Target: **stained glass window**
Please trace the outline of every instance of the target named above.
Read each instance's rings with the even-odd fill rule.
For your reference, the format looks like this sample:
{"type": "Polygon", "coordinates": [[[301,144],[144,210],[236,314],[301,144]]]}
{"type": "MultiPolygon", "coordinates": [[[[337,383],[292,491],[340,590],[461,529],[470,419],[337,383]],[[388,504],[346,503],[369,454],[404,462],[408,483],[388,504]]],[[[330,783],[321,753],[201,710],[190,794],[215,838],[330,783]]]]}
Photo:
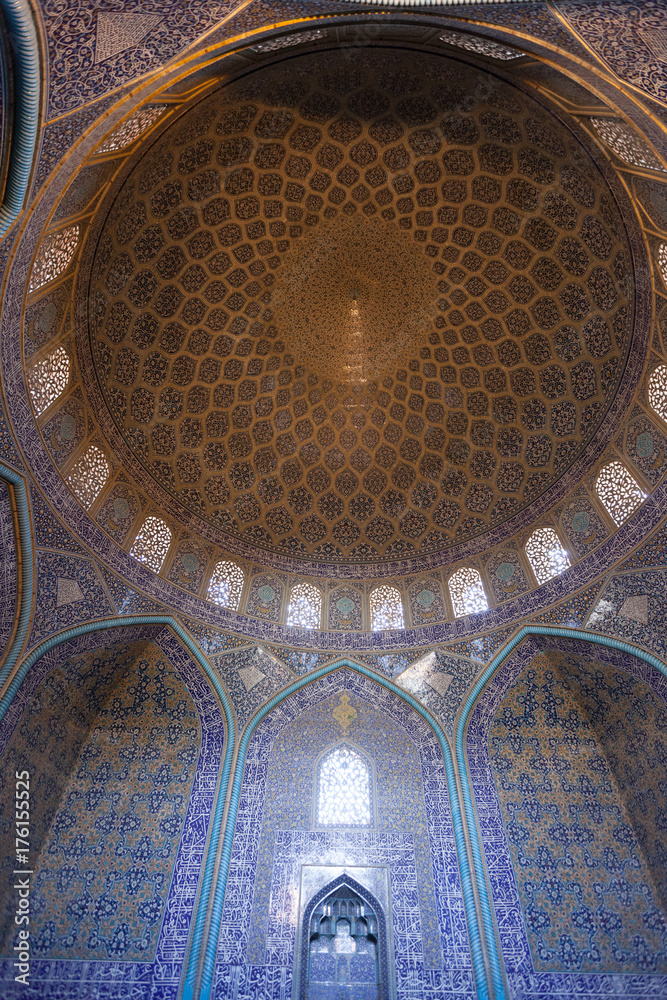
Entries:
{"type": "Polygon", "coordinates": [[[292,587],[287,613],[287,625],[298,626],[315,629],[320,627],[321,619],[322,597],[321,592],[316,586],[306,583],[299,583],[292,587]]]}
{"type": "Polygon", "coordinates": [[[82,457],[73,465],[67,478],[68,484],[83,506],[88,509],[102,489],[109,476],[109,465],[103,452],[97,445],[90,445],[82,457]]]}
{"type": "Polygon", "coordinates": [[[207,596],[208,600],[235,610],[238,608],[244,583],[244,573],[238,565],[231,561],[219,561],[215,567],[209,585],[207,596]]]}
{"type": "Polygon", "coordinates": [[[67,386],[70,376],[71,366],[70,357],[62,346],[58,346],[54,351],[31,367],[27,374],[28,389],[33,405],[38,416],[42,413],[60,396],[67,386]]]}
{"type": "Polygon", "coordinates": [[[166,105],[151,105],[139,109],[125,121],[119,125],[96,151],[98,153],[105,153],[123,149],[132,143],[158,120],[166,110],[166,105]]]}
{"type": "Polygon", "coordinates": [[[369,599],[371,622],[371,627],[374,632],[386,629],[400,629],[404,627],[404,619],[401,595],[397,588],[386,585],[381,585],[372,591],[369,599]]]}
{"type": "Polygon", "coordinates": [[[564,548],[556,531],[550,527],[543,527],[535,530],[526,543],[525,551],[538,583],[542,584],[560,574],[571,565],[568,553],[564,548]]]}
{"type": "Polygon", "coordinates": [[[667,420],[667,366],[660,364],[651,374],[648,381],[648,398],[649,404],[656,413],[665,420],[667,420]]]}
{"type": "Polygon", "coordinates": [[[624,162],[637,167],[665,171],[665,167],[648,145],[644,142],[630,125],[621,121],[602,118],[592,118],[591,122],[596,132],[606,145],[624,162]]]}
{"type": "Polygon", "coordinates": [[[599,474],[596,481],[596,491],[602,503],[617,524],[623,523],[640,505],[646,496],[635,479],[624,465],[619,461],[613,461],[604,467],[599,474]]]}
{"type": "Polygon", "coordinates": [[[144,522],[134,541],[130,554],[146,565],[155,572],[159,572],[171,543],[172,533],[163,520],[154,516],[148,516],[144,522]]]}
{"type": "Polygon", "coordinates": [[[40,244],[32,270],[29,285],[29,293],[34,291],[53,280],[67,268],[78,246],[80,233],[79,226],[75,224],[63,230],[45,236],[40,244]]]}
{"type": "Polygon", "coordinates": [[[663,243],[659,245],[658,254],[658,265],[665,285],[667,286],[667,243],[663,243]]]}
{"type": "Polygon", "coordinates": [[[470,567],[462,567],[449,578],[448,584],[455,615],[461,617],[488,609],[488,603],[482,580],[478,570],[470,567]]]}
{"type": "Polygon", "coordinates": [[[371,825],[371,777],[368,762],[349,744],[340,744],[335,747],[320,760],[317,771],[317,802],[316,807],[317,825],[322,826],[347,827],[367,827],[371,825]]]}
{"type": "Polygon", "coordinates": [[[522,53],[492,40],[478,36],[474,36],[452,31],[445,31],[439,36],[441,40],[451,45],[486,56],[505,61],[511,60],[521,57],[522,53]]]}

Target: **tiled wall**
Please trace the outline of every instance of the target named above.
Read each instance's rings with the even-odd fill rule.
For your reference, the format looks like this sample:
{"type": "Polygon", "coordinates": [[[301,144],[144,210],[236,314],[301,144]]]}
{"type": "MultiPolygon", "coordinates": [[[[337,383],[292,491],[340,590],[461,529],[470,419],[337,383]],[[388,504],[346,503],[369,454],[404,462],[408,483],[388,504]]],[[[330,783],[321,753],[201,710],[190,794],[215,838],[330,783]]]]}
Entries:
{"type": "Polygon", "coordinates": [[[602,654],[589,644],[558,640],[525,641],[499,671],[484,692],[474,712],[468,734],[468,756],[511,996],[532,999],[557,994],[587,997],[604,992],[624,991],[630,972],[637,997],[663,997],[667,988],[667,940],[664,904],[664,860],[667,843],[662,816],[667,768],[664,750],[666,679],[644,663],[610,648],[602,654]]]}
{"type": "Polygon", "coordinates": [[[343,668],[301,689],[267,716],[253,736],[247,756],[219,943],[215,997],[288,997],[291,991],[302,868],[306,866],[330,866],[332,878],[345,868],[384,870],[388,875],[397,997],[413,996],[418,983],[420,997],[469,997],[473,992],[467,936],[442,755],[431,728],[401,700],[372,681],[343,668]],[[367,832],[313,830],[313,783],[316,758],[324,749],[342,739],[358,744],[375,763],[378,828],[367,832]],[[346,726],[333,715],[344,693],[348,694],[354,715],[346,726]]]}
{"type": "MultiPolygon", "coordinates": [[[[176,997],[223,750],[223,727],[219,706],[201,673],[170,631],[146,627],[114,630],[115,644],[100,647],[99,633],[66,643],[36,662],[5,718],[0,733],[0,746],[7,766],[3,769],[0,823],[5,842],[1,853],[9,867],[2,878],[10,886],[13,863],[13,770],[27,768],[31,773],[31,982],[28,995],[64,1000],[134,996],[152,982],[152,996],[161,1000],[176,997]]],[[[3,916],[2,997],[20,999],[27,992],[13,981],[12,936],[6,929],[17,904],[12,893],[2,893],[8,904],[3,916]]]]}

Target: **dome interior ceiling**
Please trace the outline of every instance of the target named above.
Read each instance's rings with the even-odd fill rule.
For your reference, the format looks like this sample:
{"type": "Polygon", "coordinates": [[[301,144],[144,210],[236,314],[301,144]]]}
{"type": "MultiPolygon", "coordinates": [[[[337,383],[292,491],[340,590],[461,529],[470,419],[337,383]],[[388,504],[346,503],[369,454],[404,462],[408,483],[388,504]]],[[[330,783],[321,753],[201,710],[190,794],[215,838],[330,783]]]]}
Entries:
{"type": "Polygon", "coordinates": [[[633,325],[629,248],[621,218],[603,177],[584,147],[556,117],[521,91],[482,71],[445,57],[368,50],[297,57],[218,91],[188,111],[137,161],[110,208],[97,246],[90,287],[90,338],[96,378],[135,477],[156,500],[165,492],[225,537],[236,536],[261,548],[303,558],[362,562],[441,550],[495,527],[540,496],[569,469],[600,427],[623,373],[633,325]]]}

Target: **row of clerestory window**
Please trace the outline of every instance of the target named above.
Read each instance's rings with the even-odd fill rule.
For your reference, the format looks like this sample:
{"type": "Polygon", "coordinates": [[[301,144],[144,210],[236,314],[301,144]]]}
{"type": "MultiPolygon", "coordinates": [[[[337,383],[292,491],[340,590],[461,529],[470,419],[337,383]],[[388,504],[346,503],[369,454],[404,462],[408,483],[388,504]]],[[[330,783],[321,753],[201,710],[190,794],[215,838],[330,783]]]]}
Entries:
{"type": "MultiPolygon", "coordinates": [[[[615,523],[619,525],[636,510],[647,496],[624,464],[615,459],[605,465],[598,474],[595,484],[596,493],[615,523]]],[[[28,387],[37,415],[45,411],[64,390],[69,380],[70,359],[63,347],[57,347],[52,353],[32,367],[28,374],[28,387]]],[[[539,584],[545,583],[569,567],[570,558],[554,527],[545,526],[536,528],[525,543],[525,553],[539,584]]],[[[88,509],[104,487],[110,475],[110,464],[99,444],[91,444],[69,470],[67,482],[83,506],[88,509]]],[[[155,572],[160,572],[172,540],[172,531],[161,518],[151,515],[145,519],[133,543],[131,554],[155,572]]],[[[488,602],[480,572],[472,567],[461,567],[449,577],[448,587],[455,615],[459,617],[488,609],[488,602]]],[[[400,590],[387,584],[381,584],[369,593],[370,626],[375,631],[404,628],[403,605],[400,590]]],[[[320,627],[323,595],[317,586],[303,582],[292,586],[287,613],[287,625],[316,629],[320,627]]],[[[244,583],[243,570],[231,560],[223,560],[216,564],[207,593],[208,600],[233,609],[238,608],[244,583]]],[[[660,417],[667,420],[667,366],[661,365],[650,374],[648,385],[648,403],[660,417]]]]}

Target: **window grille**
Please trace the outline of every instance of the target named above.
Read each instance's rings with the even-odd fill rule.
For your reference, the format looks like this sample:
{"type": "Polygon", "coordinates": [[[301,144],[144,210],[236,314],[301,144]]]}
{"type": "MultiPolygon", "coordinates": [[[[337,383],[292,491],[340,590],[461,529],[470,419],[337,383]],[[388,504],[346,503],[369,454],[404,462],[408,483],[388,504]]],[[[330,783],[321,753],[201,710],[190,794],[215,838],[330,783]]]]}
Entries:
{"type": "Polygon", "coordinates": [[[75,224],[63,230],[45,236],[39,247],[32,270],[29,285],[29,292],[33,292],[58,277],[69,265],[78,246],[80,233],[79,226],[75,224]]]}
{"type": "Polygon", "coordinates": [[[596,481],[596,491],[602,503],[617,525],[622,524],[640,505],[646,497],[636,480],[620,461],[613,461],[604,467],[599,474],[596,481]]]}
{"type": "Polygon", "coordinates": [[[222,560],[216,564],[209,585],[207,595],[208,600],[235,610],[238,608],[244,583],[244,573],[236,563],[222,560]]]}
{"type": "Polygon", "coordinates": [[[161,568],[172,540],[172,533],[163,520],[154,516],[148,516],[144,522],[134,541],[130,554],[139,561],[145,564],[157,574],[161,568]]]}
{"type": "Polygon", "coordinates": [[[37,415],[41,415],[65,390],[69,381],[71,369],[70,357],[62,346],[58,346],[54,351],[31,367],[27,374],[27,381],[29,394],[37,415]]]}
{"type": "Polygon", "coordinates": [[[526,543],[525,552],[539,584],[544,583],[561,573],[570,566],[570,559],[555,530],[550,527],[543,527],[535,530],[526,543]]]}
{"type": "Polygon", "coordinates": [[[133,142],[156,122],[165,113],[166,105],[152,105],[139,109],[131,116],[114,130],[96,151],[98,154],[116,151],[125,148],[133,142]]]}
{"type": "Polygon", "coordinates": [[[659,245],[658,254],[658,265],[665,286],[667,286],[667,243],[663,243],[659,245]]]}
{"type": "Polygon", "coordinates": [[[67,479],[68,484],[83,506],[89,508],[102,489],[109,476],[109,467],[106,457],[100,448],[95,445],[90,445],[82,457],[72,467],[67,479]]]}
{"type": "Polygon", "coordinates": [[[651,374],[648,381],[648,400],[651,407],[661,418],[667,421],[667,365],[659,365],[651,374]]]}
{"type": "Polygon", "coordinates": [[[665,172],[665,167],[648,145],[642,140],[632,127],[625,122],[603,118],[592,118],[591,122],[597,134],[602,140],[621,160],[633,166],[665,172]]]}
{"type": "Polygon", "coordinates": [[[371,592],[369,600],[372,631],[379,631],[387,629],[404,629],[404,621],[403,610],[400,592],[394,587],[383,585],[376,588],[371,592]]]}
{"type": "Polygon", "coordinates": [[[514,49],[492,40],[479,36],[468,35],[453,31],[446,31],[440,34],[439,39],[449,44],[482,55],[505,61],[521,58],[522,54],[514,49]]]}
{"type": "Polygon", "coordinates": [[[371,823],[371,776],[369,764],[354,748],[347,744],[339,744],[319,760],[317,771],[317,796],[316,813],[318,826],[347,827],[369,827],[371,823]]]}
{"type": "Polygon", "coordinates": [[[454,611],[456,617],[461,617],[488,609],[488,603],[480,573],[476,569],[469,567],[462,567],[449,578],[448,585],[454,611]]]}
{"type": "Polygon", "coordinates": [[[299,583],[292,587],[287,613],[287,625],[298,626],[315,629],[320,628],[322,603],[322,596],[320,591],[316,586],[306,583],[299,583]]]}

